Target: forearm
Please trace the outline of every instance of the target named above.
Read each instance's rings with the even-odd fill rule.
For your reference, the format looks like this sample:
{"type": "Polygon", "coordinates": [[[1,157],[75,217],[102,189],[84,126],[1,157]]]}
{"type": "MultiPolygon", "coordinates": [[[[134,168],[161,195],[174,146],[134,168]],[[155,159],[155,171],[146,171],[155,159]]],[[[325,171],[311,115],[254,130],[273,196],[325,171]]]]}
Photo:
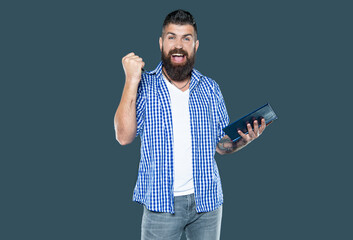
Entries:
{"type": "Polygon", "coordinates": [[[248,133],[246,134],[239,130],[238,129],[238,133],[241,137],[235,142],[232,141],[229,136],[225,136],[221,139],[217,145],[216,150],[219,154],[227,154],[236,152],[243,148],[260,136],[265,129],[266,127],[266,123],[264,117],[261,121],[261,125],[259,128],[258,123],[256,119],[253,123],[254,127],[253,129],[250,123],[247,124],[247,127],[248,133]]]}
{"type": "Polygon", "coordinates": [[[136,117],[136,106],[137,90],[138,86],[137,84],[133,84],[128,81],[126,81],[123,92],[121,100],[116,112],[114,119],[114,124],[115,128],[116,138],[121,145],[125,145],[131,143],[134,139],[136,135],[137,124],[136,117]]]}
{"type": "Polygon", "coordinates": [[[240,150],[246,146],[246,144],[240,139],[235,142],[232,141],[229,137],[230,136],[226,136],[222,138],[217,145],[216,150],[219,154],[223,155],[226,154],[230,154],[236,152],[240,150]]]}

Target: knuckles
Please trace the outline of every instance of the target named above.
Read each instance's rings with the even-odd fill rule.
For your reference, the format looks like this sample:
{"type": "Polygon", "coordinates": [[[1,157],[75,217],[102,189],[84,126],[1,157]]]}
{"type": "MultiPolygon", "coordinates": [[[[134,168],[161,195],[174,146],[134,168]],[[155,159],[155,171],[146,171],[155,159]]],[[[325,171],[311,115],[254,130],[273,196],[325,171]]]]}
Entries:
{"type": "Polygon", "coordinates": [[[122,58],[122,62],[124,65],[128,64],[128,65],[132,64],[136,64],[139,65],[143,64],[143,59],[140,57],[138,57],[135,55],[131,56],[126,56],[122,58]]]}

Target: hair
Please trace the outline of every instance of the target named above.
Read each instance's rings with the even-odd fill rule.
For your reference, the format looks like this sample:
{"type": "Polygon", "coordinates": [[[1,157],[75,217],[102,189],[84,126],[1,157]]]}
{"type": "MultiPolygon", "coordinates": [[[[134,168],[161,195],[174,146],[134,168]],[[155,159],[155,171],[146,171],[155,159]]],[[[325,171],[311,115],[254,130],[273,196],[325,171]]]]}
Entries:
{"type": "Polygon", "coordinates": [[[183,10],[179,9],[177,10],[172,12],[167,15],[163,23],[162,34],[163,36],[165,27],[169,24],[185,25],[189,24],[193,26],[195,31],[196,37],[197,35],[197,27],[196,22],[194,18],[191,14],[190,12],[183,10]]]}

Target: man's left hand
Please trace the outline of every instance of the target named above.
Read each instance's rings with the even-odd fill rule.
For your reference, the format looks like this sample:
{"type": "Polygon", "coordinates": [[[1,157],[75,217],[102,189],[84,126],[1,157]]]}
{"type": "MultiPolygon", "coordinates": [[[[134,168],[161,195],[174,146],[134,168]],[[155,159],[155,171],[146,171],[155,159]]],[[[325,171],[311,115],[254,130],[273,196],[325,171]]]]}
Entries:
{"type": "Polygon", "coordinates": [[[239,141],[239,145],[243,147],[244,146],[248,145],[251,142],[257,138],[262,134],[266,127],[266,123],[264,117],[261,121],[261,125],[260,128],[258,122],[256,119],[253,123],[253,128],[250,123],[247,124],[248,134],[243,133],[241,130],[238,130],[238,134],[242,137],[239,141]]]}
{"type": "MultiPolygon", "coordinates": [[[[240,139],[235,142],[234,143],[228,135],[227,135],[222,138],[218,143],[216,149],[216,151],[220,154],[229,154],[238,151],[244,147],[257,138],[262,134],[266,127],[266,123],[264,118],[261,120],[261,124],[260,128],[258,122],[256,119],[253,123],[253,128],[249,122],[247,126],[248,133],[246,134],[239,130],[238,132],[241,137],[240,139]]],[[[271,123],[271,122],[267,124],[267,125],[271,123]]]]}

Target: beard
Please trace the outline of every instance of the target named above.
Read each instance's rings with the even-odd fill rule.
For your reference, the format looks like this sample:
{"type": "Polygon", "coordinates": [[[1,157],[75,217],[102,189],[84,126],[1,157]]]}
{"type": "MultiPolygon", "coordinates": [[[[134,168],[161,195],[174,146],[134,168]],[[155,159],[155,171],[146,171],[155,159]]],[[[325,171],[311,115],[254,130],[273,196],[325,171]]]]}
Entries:
{"type": "Polygon", "coordinates": [[[161,57],[163,65],[168,75],[172,80],[177,81],[182,81],[191,76],[191,73],[194,66],[195,60],[195,48],[193,54],[189,57],[187,52],[182,49],[176,49],[172,50],[166,55],[164,54],[164,50],[162,46],[162,55],[161,57]],[[186,62],[182,64],[178,64],[174,65],[171,60],[172,54],[183,54],[186,58],[186,62]]]}

